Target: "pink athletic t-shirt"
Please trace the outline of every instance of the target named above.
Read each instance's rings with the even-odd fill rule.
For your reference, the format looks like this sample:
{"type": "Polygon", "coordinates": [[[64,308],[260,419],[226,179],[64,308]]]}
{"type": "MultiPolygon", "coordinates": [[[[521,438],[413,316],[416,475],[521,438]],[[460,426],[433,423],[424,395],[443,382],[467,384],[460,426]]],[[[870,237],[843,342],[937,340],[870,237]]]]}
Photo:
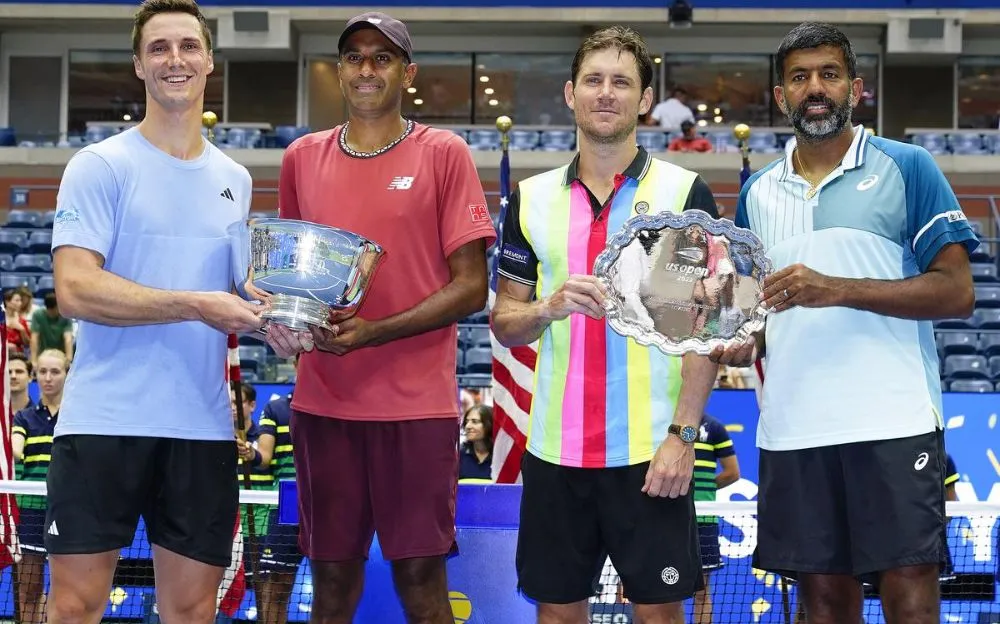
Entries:
{"type": "MultiPolygon", "coordinates": [[[[279,217],[298,219],[349,230],[380,244],[386,253],[357,315],[368,321],[378,320],[408,310],[448,284],[451,278],[447,257],[463,245],[482,237],[491,246],[496,236],[478,174],[468,145],[452,132],[416,124],[410,135],[386,152],[370,159],[347,155],[337,143],[342,126],[304,136],[293,143],[284,153],[279,182],[279,217]]],[[[301,356],[292,408],[312,414],[345,419],[389,421],[458,417],[456,369],[457,326],[453,325],[340,356],[315,350],[301,356]]]]}

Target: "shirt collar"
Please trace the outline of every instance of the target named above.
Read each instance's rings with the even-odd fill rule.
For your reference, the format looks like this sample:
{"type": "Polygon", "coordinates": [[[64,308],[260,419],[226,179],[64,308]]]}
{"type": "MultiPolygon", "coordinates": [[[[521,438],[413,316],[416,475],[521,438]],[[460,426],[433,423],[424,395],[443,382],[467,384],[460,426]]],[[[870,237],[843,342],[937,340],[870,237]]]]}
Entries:
{"type": "MultiPolygon", "coordinates": [[[[642,146],[638,146],[638,151],[635,157],[631,163],[622,174],[625,177],[637,180],[641,180],[648,171],[652,159],[649,154],[642,146]]],[[[564,185],[568,185],[578,179],[578,170],[580,154],[579,151],[568,166],[564,180],[564,185]]]]}
{"type": "MultiPolygon", "coordinates": [[[[850,147],[845,154],[841,164],[842,171],[846,171],[862,167],[865,161],[867,143],[872,134],[860,124],[853,127],[854,136],[850,147]]],[[[785,143],[785,155],[781,180],[785,182],[793,171],[792,162],[794,150],[797,144],[797,139],[793,136],[785,143]]]]}

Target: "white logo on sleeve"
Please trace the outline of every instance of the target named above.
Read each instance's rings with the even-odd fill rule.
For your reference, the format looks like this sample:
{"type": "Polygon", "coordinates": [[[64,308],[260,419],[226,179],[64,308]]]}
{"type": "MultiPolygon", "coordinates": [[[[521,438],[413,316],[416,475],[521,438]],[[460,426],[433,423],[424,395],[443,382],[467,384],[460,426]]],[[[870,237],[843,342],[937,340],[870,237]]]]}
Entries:
{"type": "Polygon", "coordinates": [[[929,455],[925,452],[919,454],[914,464],[914,470],[918,471],[922,470],[927,464],[929,460],[929,455]]]}
{"type": "Polygon", "coordinates": [[[407,190],[411,188],[415,177],[397,176],[391,180],[387,190],[407,190]]]}
{"type": "Polygon", "coordinates": [[[59,536],[59,534],[56,523],[54,520],[50,525],[47,532],[50,535],[55,536],[59,536]]]}
{"type": "Polygon", "coordinates": [[[858,191],[865,191],[873,187],[879,180],[879,175],[872,174],[864,178],[856,187],[858,191]]]}
{"type": "Polygon", "coordinates": [[[673,585],[678,582],[680,577],[679,573],[676,568],[672,567],[665,567],[661,573],[661,579],[665,584],[669,585],[673,585]]]}

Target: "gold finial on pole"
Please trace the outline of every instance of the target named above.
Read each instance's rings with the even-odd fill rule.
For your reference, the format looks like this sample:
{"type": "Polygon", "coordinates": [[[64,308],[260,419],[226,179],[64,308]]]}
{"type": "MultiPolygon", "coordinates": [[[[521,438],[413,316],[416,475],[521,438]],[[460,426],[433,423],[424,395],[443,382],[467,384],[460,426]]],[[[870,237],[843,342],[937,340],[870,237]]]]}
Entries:
{"type": "Polygon", "coordinates": [[[741,123],[736,125],[733,129],[733,136],[737,139],[740,151],[745,161],[748,157],[748,146],[747,141],[751,134],[751,130],[749,126],[741,123]]]}
{"type": "Polygon", "coordinates": [[[512,126],[512,119],[508,116],[504,115],[497,118],[496,123],[496,127],[501,135],[501,149],[506,150],[509,144],[509,132],[512,126]]]}
{"type": "Polygon", "coordinates": [[[218,122],[218,117],[213,111],[205,111],[202,116],[202,124],[208,131],[208,135],[207,137],[210,142],[214,143],[215,139],[215,135],[214,128],[218,122]]]}

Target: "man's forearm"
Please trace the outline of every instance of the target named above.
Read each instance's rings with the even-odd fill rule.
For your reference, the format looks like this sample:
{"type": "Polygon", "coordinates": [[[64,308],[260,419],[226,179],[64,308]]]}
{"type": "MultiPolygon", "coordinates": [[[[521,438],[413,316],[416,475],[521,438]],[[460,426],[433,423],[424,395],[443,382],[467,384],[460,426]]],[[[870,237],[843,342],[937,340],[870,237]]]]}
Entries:
{"type": "Polygon", "coordinates": [[[120,327],[171,323],[201,319],[199,308],[199,294],[194,292],[162,290],[143,286],[102,269],[97,269],[90,271],[75,271],[70,275],[57,277],[60,310],[65,316],[101,324],[120,327]]]}
{"type": "Polygon", "coordinates": [[[429,296],[412,308],[398,314],[379,320],[373,321],[378,327],[374,344],[378,345],[395,340],[409,337],[445,327],[482,310],[486,306],[487,296],[487,285],[478,279],[469,278],[461,280],[452,280],[445,287],[429,296]]]}
{"type": "Polygon", "coordinates": [[[499,296],[496,302],[492,320],[493,333],[499,342],[506,347],[511,347],[531,344],[537,341],[551,322],[545,315],[542,301],[523,302],[509,297],[499,296]]]}
{"type": "Polygon", "coordinates": [[[834,278],[840,305],[892,317],[917,320],[930,320],[955,317],[967,317],[974,307],[974,292],[960,280],[954,279],[949,273],[936,271],[901,280],[885,280],[834,278]]]}
{"type": "Polygon", "coordinates": [[[718,365],[714,363],[707,357],[692,353],[688,353],[683,356],[682,365],[682,381],[680,393],[674,415],[673,423],[682,426],[686,425],[696,427],[700,425],[704,412],[705,406],[715,384],[718,372],[718,365]]]}

